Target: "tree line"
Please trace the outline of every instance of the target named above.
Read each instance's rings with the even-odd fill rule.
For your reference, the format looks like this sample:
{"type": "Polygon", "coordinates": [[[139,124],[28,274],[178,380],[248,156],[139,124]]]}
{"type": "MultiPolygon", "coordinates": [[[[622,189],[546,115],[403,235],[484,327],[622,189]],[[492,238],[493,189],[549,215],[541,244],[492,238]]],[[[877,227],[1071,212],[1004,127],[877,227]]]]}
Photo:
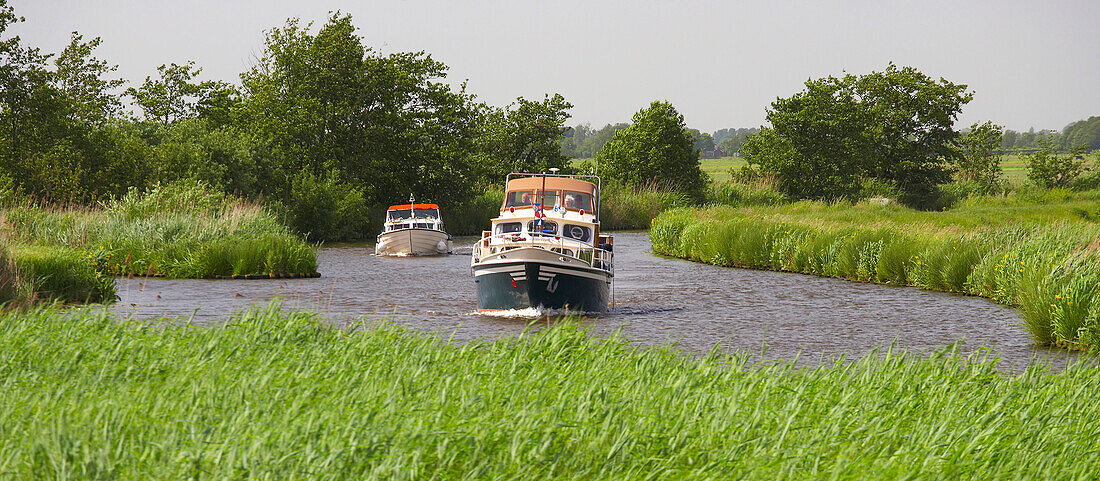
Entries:
{"type": "Polygon", "coordinates": [[[201,78],[202,68],[191,62],[166,64],[139,85],[126,87],[111,65],[94,55],[102,40],[73,32],[69,46],[51,54],[6,33],[11,25],[24,21],[5,0],[0,2],[0,187],[48,201],[94,202],[160,183],[192,180],[241,196],[263,200],[284,215],[291,225],[319,240],[364,237],[369,209],[407,199],[411,195],[445,204],[462,203],[510,171],[542,171],[549,167],[566,168],[568,157],[558,148],[572,106],[558,93],[535,100],[520,98],[510,105],[497,108],[478,101],[463,84],[455,88],[446,83],[447,66],[421,51],[384,54],[365,46],[348,14],[333,13],[319,29],[294,19],[266,32],[263,51],[253,66],[240,74],[239,84],[201,78]]]}
{"type": "Polygon", "coordinates": [[[1056,149],[1066,151],[1082,147],[1089,151],[1100,149],[1100,116],[1093,116],[1088,119],[1076,121],[1066,126],[1061,132],[1046,130],[1035,131],[1033,128],[1026,132],[1019,132],[1011,130],[1004,130],[999,148],[1006,152],[1017,151],[1035,151],[1045,148],[1042,144],[1045,139],[1051,141],[1056,149]]]}

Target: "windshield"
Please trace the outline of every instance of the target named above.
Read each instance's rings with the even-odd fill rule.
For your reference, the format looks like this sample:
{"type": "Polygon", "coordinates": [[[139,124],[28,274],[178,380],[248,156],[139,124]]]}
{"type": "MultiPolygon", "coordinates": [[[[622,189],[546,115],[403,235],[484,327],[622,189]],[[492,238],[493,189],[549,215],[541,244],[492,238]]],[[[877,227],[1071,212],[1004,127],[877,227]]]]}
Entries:
{"type": "Polygon", "coordinates": [[[387,220],[402,220],[407,219],[411,217],[411,209],[398,209],[396,210],[391,210],[387,212],[387,220]]]}
{"type": "Polygon", "coordinates": [[[428,209],[418,208],[414,210],[414,216],[417,218],[438,219],[439,217],[438,209],[428,209]]]}

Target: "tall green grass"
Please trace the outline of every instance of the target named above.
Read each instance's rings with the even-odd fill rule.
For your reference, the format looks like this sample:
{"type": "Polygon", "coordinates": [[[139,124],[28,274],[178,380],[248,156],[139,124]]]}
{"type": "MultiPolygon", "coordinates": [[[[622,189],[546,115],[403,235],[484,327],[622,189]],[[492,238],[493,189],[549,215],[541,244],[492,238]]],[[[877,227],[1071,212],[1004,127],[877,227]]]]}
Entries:
{"type": "Polygon", "coordinates": [[[1100,348],[1100,227],[1088,222],[1021,223],[1006,219],[993,226],[994,216],[953,225],[938,213],[914,213],[863,205],[840,207],[807,202],[776,209],[686,208],[665,212],[654,221],[650,234],[655,252],[712,264],[787,271],[977,295],[1020,308],[1030,333],[1038,343],[1093,349],[1100,348]],[[909,219],[915,222],[900,222],[896,219],[909,219]]]}
{"type": "Polygon", "coordinates": [[[69,248],[57,247],[36,247],[20,246],[13,249],[14,264],[18,266],[21,279],[26,284],[25,291],[30,294],[29,301],[56,301],[68,303],[113,301],[116,296],[115,286],[112,278],[96,270],[94,265],[87,256],[69,248]]]}
{"type": "Polygon", "coordinates": [[[688,196],[669,186],[658,184],[636,186],[626,185],[610,182],[602,186],[600,205],[601,229],[608,230],[643,229],[649,227],[651,221],[661,212],[675,207],[688,205],[692,202],[688,196]]]}
{"type": "Polygon", "coordinates": [[[671,348],[642,348],[618,338],[599,340],[569,322],[508,339],[457,344],[388,325],[329,327],[310,314],[282,312],[273,307],[245,312],[216,327],[194,328],[176,320],[160,325],[118,320],[100,310],[44,310],[0,316],[0,471],[9,479],[798,479],[812,478],[1087,479],[1100,467],[1099,404],[1092,399],[1100,370],[1079,364],[1053,375],[1036,366],[1014,377],[997,372],[993,359],[961,357],[948,350],[924,359],[891,349],[806,370],[783,364],[750,365],[741,355],[684,356],[671,348]]]}
{"type": "Polygon", "coordinates": [[[77,207],[73,208],[27,205],[12,207],[3,211],[3,220],[13,243],[46,248],[65,248],[78,251],[89,258],[98,271],[111,275],[161,275],[190,278],[240,274],[285,274],[312,273],[316,272],[315,249],[292,232],[260,205],[211,191],[205,185],[188,183],[158,186],[146,191],[133,190],[121,199],[109,202],[98,208],[77,207]]]}

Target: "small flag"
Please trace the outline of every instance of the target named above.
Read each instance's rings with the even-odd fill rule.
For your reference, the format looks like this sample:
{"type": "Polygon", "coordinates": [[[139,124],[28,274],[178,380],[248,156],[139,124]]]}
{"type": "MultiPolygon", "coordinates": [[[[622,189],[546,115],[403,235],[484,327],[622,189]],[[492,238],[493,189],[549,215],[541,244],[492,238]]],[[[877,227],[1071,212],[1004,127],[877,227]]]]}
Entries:
{"type": "Polygon", "coordinates": [[[535,226],[537,226],[541,229],[545,215],[543,212],[542,204],[537,203],[533,205],[535,221],[534,222],[535,226]]]}

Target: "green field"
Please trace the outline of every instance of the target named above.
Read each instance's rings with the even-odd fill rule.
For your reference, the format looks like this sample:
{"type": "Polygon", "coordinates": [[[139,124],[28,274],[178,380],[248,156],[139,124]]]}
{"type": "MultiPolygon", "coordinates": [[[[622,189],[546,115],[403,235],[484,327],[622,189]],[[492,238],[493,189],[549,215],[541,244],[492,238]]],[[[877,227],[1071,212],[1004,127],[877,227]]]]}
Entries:
{"type": "MultiPolygon", "coordinates": [[[[717,182],[723,182],[730,179],[729,169],[738,169],[747,164],[741,157],[724,157],[717,159],[700,159],[701,169],[717,182]]],[[[1019,154],[1003,155],[1001,164],[1004,179],[1013,185],[1021,185],[1027,178],[1027,157],[1019,154]]],[[[1087,162],[1086,166],[1092,166],[1092,162],[1087,162]]]]}
{"type": "Polygon", "coordinates": [[[0,471],[5,479],[658,479],[913,479],[1087,479],[1100,467],[1100,407],[1091,393],[1100,382],[1100,370],[1082,364],[1051,375],[1039,366],[1013,376],[998,372],[992,359],[958,357],[949,350],[925,359],[890,350],[812,369],[796,369],[787,364],[751,364],[744,355],[685,356],[671,348],[641,348],[620,339],[593,339],[571,321],[509,339],[453,344],[432,336],[385,325],[326,326],[311,314],[282,312],[276,307],[245,312],[213,327],[195,328],[175,319],[156,325],[116,319],[98,310],[0,313],[0,471]]]}

